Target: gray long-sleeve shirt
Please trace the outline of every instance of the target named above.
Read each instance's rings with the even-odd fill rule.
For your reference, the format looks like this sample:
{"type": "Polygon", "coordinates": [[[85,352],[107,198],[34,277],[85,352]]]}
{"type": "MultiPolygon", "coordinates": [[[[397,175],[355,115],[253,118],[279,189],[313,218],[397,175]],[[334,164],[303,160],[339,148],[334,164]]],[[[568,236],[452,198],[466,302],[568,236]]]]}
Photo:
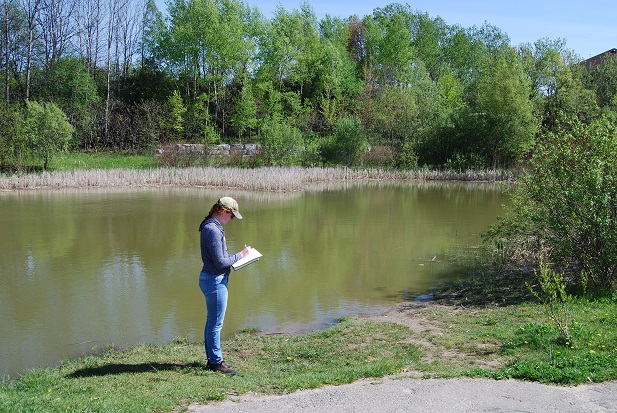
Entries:
{"type": "Polygon", "coordinates": [[[203,263],[202,272],[209,274],[229,274],[231,265],[241,258],[240,253],[229,255],[227,249],[223,226],[215,218],[208,218],[202,227],[200,236],[201,254],[203,263]]]}

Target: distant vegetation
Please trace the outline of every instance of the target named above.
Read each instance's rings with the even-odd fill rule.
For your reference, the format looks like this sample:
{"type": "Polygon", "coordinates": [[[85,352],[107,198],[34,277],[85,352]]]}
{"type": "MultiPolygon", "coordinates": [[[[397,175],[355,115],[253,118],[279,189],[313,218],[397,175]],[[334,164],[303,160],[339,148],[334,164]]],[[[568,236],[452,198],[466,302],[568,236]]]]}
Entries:
{"type": "MultiPolygon", "coordinates": [[[[317,18],[309,3],[303,3],[298,11],[279,8],[270,20],[240,0],[169,0],[166,15],[161,14],[153,0],[55,1],[40,0],[27,2],[3,0],[0,33],[0,69],[3,103],[0,107],[0,169],[6,173],[54,168],[54,159],[64,152],[112,151],[118,153],[151,154],[154,149],[175,143],[260,143],[261,155],[253,160],[227,159],[237,166],[325,166],[336,165],[396,168],[498,169],[520,166],[543,138],[558,131],[558,119],[577,117],[583,124],[600,116],[612,116],[617,107],[616,60],[610,57],[597,66],[587,67],[562,39],[539,39],[533,44],[511,45],[507,34],[487,23],[480,27],[462,27],[398,3],[375,9],[371,15],[317,18]]],[[[213,165],[216,159],[177,159],[178,166],[213,165]]]]}

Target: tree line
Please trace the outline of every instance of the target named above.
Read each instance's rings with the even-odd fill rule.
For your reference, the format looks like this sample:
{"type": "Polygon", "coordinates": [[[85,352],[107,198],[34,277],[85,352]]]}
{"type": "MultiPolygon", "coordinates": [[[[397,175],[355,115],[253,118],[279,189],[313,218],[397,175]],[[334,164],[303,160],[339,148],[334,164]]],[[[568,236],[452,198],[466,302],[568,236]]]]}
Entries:
{"type": "Polygon", "coordinates": [[[1,0],[0,58],[4,103],[0,108],[0,166],[20,171],[35,156],[47,166],[54,153],[63,150],[107,150],[142,153],[173,143],[260,143],[263,152],[258,162],[271,165],[314,164],[375,165],[399,168],[508,168],[524,161],[541,137],[560,128],[560,119],[574,117],[586,123],[599,117],[613,117],[617,107],[617,60],[610,56],[598,65],[587,65],[560,39],[539,39],[534,44],[511,45],[507,34],[489,23],[466,28],[398,3],[375,9],[371,15],[317,18],[309,2],[291,11],[279,6],[270,20],[240,0],[168,0],[164,15],[153,0],[1,0]]]}

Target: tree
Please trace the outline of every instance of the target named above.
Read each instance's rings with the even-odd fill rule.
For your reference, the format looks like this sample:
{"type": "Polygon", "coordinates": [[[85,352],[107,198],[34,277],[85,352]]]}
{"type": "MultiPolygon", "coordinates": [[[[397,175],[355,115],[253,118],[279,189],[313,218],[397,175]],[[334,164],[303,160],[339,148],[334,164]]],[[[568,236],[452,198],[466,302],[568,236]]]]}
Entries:
{"type": "Polygon", "coordinates": [[[18,103],[0,108],[0,163],[1,169],[24,171],[28,156],[31,150],[31,146],[27,135],[23,133],[24,125],[23,117],[24,117],[23,111],[18,103]]]}
{"type": "Polygon", "coordinates": [[[316,17],[308,3],[301,3],[301,11],[295,10],[290,12],[281,7],[277,7],[273,18],[269,23],[259,46],[259,51],[261,64],[257,76],[260,82],[270,81],[280,93],[289,90],[297,91],[302,95],[304,86],[308,84],[312,76],[312,69],[318,59],[319,36],[316,17]]]}
{"type": "Polygon", "coordinates": [[[371,115],[370,131],[384,143],[393,148],[400,149],[405,141],[410,140],[419,111],[417,103],[412,92],[411,88],[402,88],[386,85],[378,90],[373,103],[371,115]]]}
{"type": "Polygon", "coordinates": [[[361,83],[356,73],[356,66],[347,49],[350,35],[350,26],[338,18],[327,16],[320,23],[320,54],[318,66],[319,70],[315,73],[315,92],[317,100],[316,105],[323,119],[321,129],[329,130],[335,126],[340,118],[354,110],[353,101],[360,89],[361,83]]]}
{"type": "Polygon", "coordinates": [[[142,20],[140,48],[141,67],[147,67],[153,70],[157,69],[157,63],[159,60],[161,43],[163,43],[166,29],[163,20],[163,16],[156,4],[155,0],[146,0],[146,4],[142,20]]]}
{"type": "Polygon", "coordinates": [[[17,101],[23,99],[23,92],[18,91],[20,81],[26,64],[28,52],[28,30],[27,17],[22,7],[19,7],[17,0],[5,0],[2,6],[3,18],[1,30],[2,35],[3,62],[5,86],[5,105],[8,107],[11,102],[17,101]]]}
{"type": "Polygon", "coordinates": [[[89,73],[83,61],[76,58],[63,57],[41,71],[34,71],[35,79],[32,99],[41,102],[52,102],[59,106],[66,115],[69,121],[75,128],[76,142],[83,147],[85,143],[85,136],[91,135],[96,129],[93,118],[93,112],[97,104],[101,102],[97,86],[91,73],[89,73]]]}
{"type": "Polygon", "coordinates": [[[41,104],[31,101],[26,101],[25,129],[25,133],[34,151],[35,155],[39,156],[43,161],[43,169],[47,171],[51,159],[57,154],[66,151],[74,129],[68,121],[67,117],[58,106],[52,103],[47,103],[41,104]]]}
{"type": "Polygon", "coordinates": [[[77,2],[76,12],[76,18],[77,30],[76,35],[80,56],[85,59],[87,68],[92,71],[96,68],[101,57],[101,52],[103,31],[106,27],[104,22],[105,12],[103,0],[82,0],[77,2]]]}
{"type": "Polygon", "coordinates": [[[474,122],[479,128],[476,140],[480,155],[484,155],[486,160],[490,160],[491,167],[506,166],[519,159],[529,151],[533,145],[537,126],[531,95],[531,85],[517,60],[517,55],[515,50],[509,47],[503,47],[490,62],[490,66],[480,75],[477,85],[477,98],[476,113],[471,115],[477,117],[480,122],[474,122]]]}
{"type": "Polygon", "coordinates": [[[235,108],[236,110],[231,119],[231,123],[237,128],[239,137],[241,137],[248,132],[250,137],[251,132],[256,128],[258,123],[257,114],[257,107],[254,96],[251,82],[249,76],[245,74],[242,84],[240,94],[236,101],[235,108]]]}
{"type": "Polygon", "coordinates": [[[34,51],[34,46],[36,38],[36,23],[41,7],[42,0],[22,0],[22,5],[26,18],[28,34],[28,49],[26,59],[26,76],[25,99],[29,99],[30,85],[33,55],[34,51]]]}
{"type": "Polygon", "coordinates": [[[599,65],[593,66],[585,67],[583,75],[586,89],[594,91],[597,98],[598,107],[617,111],[617,57],[613,55],[606,57],[599,65]]]}
{"type": "Polygon", "coordinates": [[[489,54],[486,46],[474,31],[462,27],[458,25],[454,25],[445,29],[446,33],[442,43],[442,56],[444,68],[447,68],[446,72],[454,75],[458,78],[466,93],[467,89],[471,87],[476,75],[480,73],[485,64],[489,54]]]}
{"type": "Polygon", "coordinates": [[[192,104],[188,105],[185,115],[180,109],[175,109],[178,115],[184,115],[184,130],[186,138],[189,142],[196,142],[208,144],[216,144],[220,142],[220,137],[214,126],[211,115],[208,110],[208,97],[205,93],[198,96],[192,104]]]}
{"type": "Polygon", "coordinates": [[[448,60],[444,53],[443,45],[448,33],[448,26],[440,17],[434,18],[430,18],[428,13],[417,13],[413,15],[410,23],[412,36],[412,43],[416,54],[416,58],[422,62],[432,79],[436,81],[440,78],[444,71],[448,69],[448,60]]]}
{"type": "Polygon", "coordinates": [[[41,0],[41,8],[39,24],[40,28],[40,34],[43,51],[42,52],[43,56],[39,56],[45,66],[52,64],[59,59],[72,52],[73,42],[74,36],[77,29],[76,22],[76,15],[75,11],[78,6],[78,0],[41,0]]]}
{"type": "Polygon", "coordinates": [[[561,39],[552,40],[547,38],[543,38],[536,41],[533,45],[527,44],[522,46],[519,52],[523,66],[532,85],[533,98],[536,105],[536,109],[541,116],[542,126],[550,130],[554,130],[558,120],[563,114],[588,118],[593,117],[597,113],[595,97],[591,91],[583,87],[581,68],[576,65],[569,51],[565,47],[565,40],[561,39]]]}
{"type": "Polygon", "coordinates": [[[403,10],[386,8],[385,10],[377,9],[374,14],[375,27],[371,28],[369,40],[374,44],[370,48],[374,61],[378,83],[402,86],[408,86],[414,58],[414,50],[412,44],[411,32],[407,22],[408,14],[403,10]]]}
{"type": "Polygon", "coordinates": [[[184,130],[184,115],[187,110],[178,91],[174,90],[172,94],[168,97],[167,106],[167,110],[168,114],[165,123],[166,129],[169,131],[172,141],[178,140],[183,136],[184,130]]]}

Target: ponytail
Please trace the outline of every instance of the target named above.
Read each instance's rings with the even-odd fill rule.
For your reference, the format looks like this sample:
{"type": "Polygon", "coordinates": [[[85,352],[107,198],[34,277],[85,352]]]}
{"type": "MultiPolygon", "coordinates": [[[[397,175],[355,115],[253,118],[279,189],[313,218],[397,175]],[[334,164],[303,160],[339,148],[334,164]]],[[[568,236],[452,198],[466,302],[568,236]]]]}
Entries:
{"type": "Polygon", "coordinates": [[[199,231],[201,232],[207,220],[212,217],[215,213],[225,210],[227,209],[221,205],[221,204],[217,202],[217,203],[213,205],[209,213],[202,221],[199,226],[199,231]]]}

